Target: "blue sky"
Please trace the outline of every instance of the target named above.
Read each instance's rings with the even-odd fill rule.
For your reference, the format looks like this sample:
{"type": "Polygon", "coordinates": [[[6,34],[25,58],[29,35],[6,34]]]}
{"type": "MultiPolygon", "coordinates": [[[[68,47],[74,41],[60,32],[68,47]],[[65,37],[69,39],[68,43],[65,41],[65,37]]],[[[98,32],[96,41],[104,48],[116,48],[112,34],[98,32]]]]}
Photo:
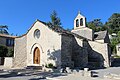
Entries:
{"type": "Polygon", "coordinates": [[[12,33],[16,34],[21,35],[27,32],[27,31],[35,21],[37,19],[41,20],[42,21],[46,22],[50,21],[50,15],[53,10],[56,10],[61,20],[62,26],[65,28],[73,28],[73,21],[76,16],[79,10],[87,19],[87,21],[90,21],[96,18],[100,18],[102,22],[106,22],[110,16],[114,13],[120,13],[120,0],[0,0],[0,25],[8,25],[9,27],[9,32],[12,33]]]}

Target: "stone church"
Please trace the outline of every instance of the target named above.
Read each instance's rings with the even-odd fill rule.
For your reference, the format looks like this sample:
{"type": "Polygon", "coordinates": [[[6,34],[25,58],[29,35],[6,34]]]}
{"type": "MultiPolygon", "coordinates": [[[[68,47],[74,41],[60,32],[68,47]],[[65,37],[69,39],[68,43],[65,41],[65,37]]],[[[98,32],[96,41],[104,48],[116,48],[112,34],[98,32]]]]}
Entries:
{"type": "Polygon", "coordinates": [[[71,32],[69,31],[64,30],[60,31],[56,31],[50,28],[49,27],[46,23],[39,20],[36,20],[36,21],[27,32],[27,33],[23,35],[16,38],[15,37],[14,54],[13,63],[13,67],[17,67],[36,66],[44,66],[51,63],[52,64],[56,67],[63,67],[68,66],[72,68],[78,67],[82,68],[87,67],[109,67],[110,65],[110,57],[111,53],[109,45],[110,41],[109,39],[108,32],[106,31],[95,32],[91,29],[87,27],[86,26],[86,18],[82,15],[79,12],[77,16],[74,20],[74,28],[71,32]]]}

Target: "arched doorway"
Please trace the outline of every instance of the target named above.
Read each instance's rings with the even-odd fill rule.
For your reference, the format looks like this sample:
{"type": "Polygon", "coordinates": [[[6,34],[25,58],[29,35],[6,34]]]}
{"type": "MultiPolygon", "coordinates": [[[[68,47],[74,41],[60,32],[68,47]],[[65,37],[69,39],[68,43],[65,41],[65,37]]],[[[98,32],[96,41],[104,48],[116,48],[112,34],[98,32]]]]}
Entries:
{"type": "Polygon", "coordinates": [[[38,47],[37,46],[34,50],[33,61],[34,64],[40,64],[40,51],[38,47]]]}

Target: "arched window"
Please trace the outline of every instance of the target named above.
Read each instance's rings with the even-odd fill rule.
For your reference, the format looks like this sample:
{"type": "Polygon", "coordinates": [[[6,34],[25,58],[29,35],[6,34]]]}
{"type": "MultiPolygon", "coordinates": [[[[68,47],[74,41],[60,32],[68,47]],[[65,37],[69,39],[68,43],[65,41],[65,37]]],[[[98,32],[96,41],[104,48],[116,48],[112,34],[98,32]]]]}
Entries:
{"type": "Polygon", "coordinates": [[[76,27],[79,27],[79,20],[77,18],[76,23],[76,27]]]}
{"type": "Polygon", "coordinates": [[[34,32],[34,36],[37,40],[40,36],[40,30],[38,29],[37,28],[34,32]]]}
{"type": "Polygon", "coordinates": [[[80,26],[83,26],[83,18],[81,18],[80,21],[80,26]]]}

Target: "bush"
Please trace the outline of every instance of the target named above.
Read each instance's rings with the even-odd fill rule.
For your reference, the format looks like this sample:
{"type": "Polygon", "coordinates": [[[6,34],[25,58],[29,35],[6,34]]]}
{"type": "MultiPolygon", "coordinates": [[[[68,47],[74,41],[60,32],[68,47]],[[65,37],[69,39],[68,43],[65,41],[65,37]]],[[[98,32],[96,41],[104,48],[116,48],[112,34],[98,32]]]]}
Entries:
{"type": "Polygon", "coordinates": [[[14,55],[14,49],[13,48],[9,48],[8,51],[9,52],[5,55],[8,57],[13,57],[14,55]]]}
{"type": "Polygon", "coordinates": [[[0,45],[0,57],[6,57],[6,55],[8,52],[8,48],[5,46],[0,45]]]}
{"type": "Polygon", "coordinates": [[[0,46],[0,57],[13,57],[14,53],[14,49],[13,48],[9,48],[5,46],[1,45],[0,46]]]}
{"type": "Polygon", "coordinates": [[[45,67],[49,68],[53,68],[54,67],[52,63],[49,63],[48,65],[47,63],[45,67]]]}
{"type": "Polygon", "coordinates": [[[53,68],[53,64],[51,63],[49,63],[48,66],[49,68],[53,68]]]}

